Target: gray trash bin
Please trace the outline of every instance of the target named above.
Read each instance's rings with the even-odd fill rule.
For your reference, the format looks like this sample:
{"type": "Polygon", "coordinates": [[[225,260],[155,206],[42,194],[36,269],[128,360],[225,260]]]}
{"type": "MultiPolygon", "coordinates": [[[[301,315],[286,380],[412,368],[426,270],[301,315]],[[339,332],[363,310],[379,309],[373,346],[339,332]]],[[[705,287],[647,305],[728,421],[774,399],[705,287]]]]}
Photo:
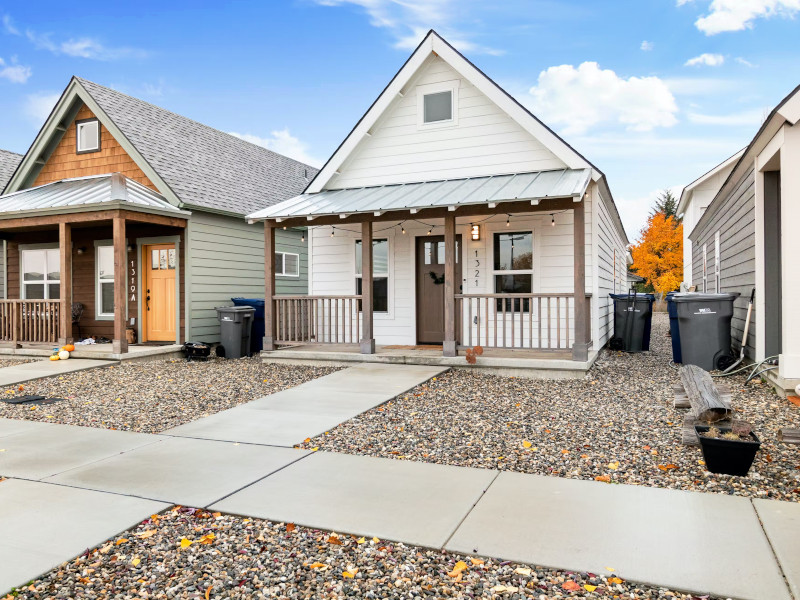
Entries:
{"type": "Polygon", "coordinates": [[[731,356],[731,321],[733,314],[734,301],[739,297],[740,293],[679,293],[672,296],[677,314],[680,342],[680,351],[683,364],[692,364],[708,371],[724,368],[725,363],[731,356]]]}
{"type": "Polygon", "coordinates": [[[226,358],[239,358],[250,355],[250,339],[255,309],[248,306],[235,306],[231,307],[216,307],[221,333],[221,344],[226,358]]]}
{"type": "Polygon", "coordinates": [[[609,345],[612,350],[618,350],[631,353],[649,351],[651,330],[652,306],[655,299],[654,294],[636,293],[628,294],[609,294],[614,302],[614,336],[610,341],[609,345]]]}

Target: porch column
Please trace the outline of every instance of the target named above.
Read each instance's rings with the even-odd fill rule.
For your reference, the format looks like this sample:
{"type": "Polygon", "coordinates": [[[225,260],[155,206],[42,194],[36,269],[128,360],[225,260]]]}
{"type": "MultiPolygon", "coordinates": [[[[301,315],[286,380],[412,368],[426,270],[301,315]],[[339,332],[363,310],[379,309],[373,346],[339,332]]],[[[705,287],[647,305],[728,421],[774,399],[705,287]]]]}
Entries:
{"type": "Polygon", "coordinates": [[[127,296],[126,281],[127,251],[125,238],[126,234],[126,226],[124,217],[113,217],[114,276],[114,333],[112,343],[112,352],[117,353],[126,353],[128,349],[126,334],[127,296]]]}
{"type": "Polygon", "coordinates": [[[58,342],[59,346],[73,343],[71,299],[72,301],[72,252],[71,223],[59,222],[60,286],[60,317],[58,342]]]}
{"type": "Polygon", "coordinates": [[[455,294],[456,284],[455,280],[456,236],[455,212],[448,211],[444,218],[445,247],[444,300],[444,328],[443,357],[457,357],[457,352],[455,332],[455,294]]]}
{"type": "Polygon", "coordinates": [[[373,233],[371,220],[362,223],[361,257],[362,261],[362,338],[360,342],[360,351],[364,354],[375,354],[375,344],[373,328],[373,233]]]}
{"type": "Polygon", "coordinates": [[[588,333],[589,315],[589,303],[586,297],[585,288],[585,204],[583,200],[573,206],[574,273],[574,335],[575,340],[572,350],[572,359],[578,361],[588,361],[588,350],[590,345],[588,333]]]}
{"type": "Polygon", "coordinates": [[[264,225],[265,269],[265,302],[264,306],[265,314],[265,332],[263,340],[263,350],[272,351],[276,349],[275,338],[275,302],[273,298],[275,294],[275,228],[271,222],[265,220],[264,225]]]}

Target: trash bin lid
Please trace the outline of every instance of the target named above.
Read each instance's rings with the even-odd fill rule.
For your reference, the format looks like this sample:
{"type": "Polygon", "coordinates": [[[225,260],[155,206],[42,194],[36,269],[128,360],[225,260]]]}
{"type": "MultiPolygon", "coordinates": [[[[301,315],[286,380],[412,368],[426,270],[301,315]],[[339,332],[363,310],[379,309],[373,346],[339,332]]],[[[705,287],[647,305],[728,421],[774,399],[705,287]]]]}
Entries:
{"type": "Polygon", "coordinates": [[[732,301],[739,297],[741,294],[737,292],[723,293],[706,293],[688,292],[675,294],[672,298],[672,302],[705,302],[732,301]]]}
{"type": "MultiPolygon", "coordinates": [[[[629,296],[632,298],[635,296],[636,299],[641,301],[643,300],[654,301],[656,297],[652,294],[648,293],[635,293],[637,294],[629,296]]],[[[608,295],[613,299],[618,300],[625,300],[629,298],[628,294],[615,294],[613,293],[608,295]]]]}
{"type": "Polygon", "coordinates": [[[265,303],[264,299],[255,298],[251,298],[235,297],[230,300],[237,306],[263,307],[264,307],[265,303]]]}
{"type": "Polygon", "coordinates": [[[219,314],[226,313],[252,312],[255,312],[255,308],[251,306],[232,306],[230,307],[216,307],[215,309],[219,314]]]}

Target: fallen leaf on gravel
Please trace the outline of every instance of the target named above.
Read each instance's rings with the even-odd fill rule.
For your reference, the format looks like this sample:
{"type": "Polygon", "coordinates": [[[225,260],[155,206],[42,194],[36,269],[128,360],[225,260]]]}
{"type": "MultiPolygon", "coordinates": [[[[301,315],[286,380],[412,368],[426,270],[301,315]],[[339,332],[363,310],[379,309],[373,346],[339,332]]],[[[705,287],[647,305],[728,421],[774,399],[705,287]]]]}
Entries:
{"type": "Polygon", "coordinates": [[[530,576],[532,572],[533,571],[529,568],[517,567],[514,572],[517,574],[525,576],[530,576]]]}
{"type": "Polygon", "coordinates": [[[609,567],[605,567],[607,571],[614,572],[615,570],[615,568],[609,567]]]}
{"type": "Polygon", "coordinates": [[[642,447],[644,448],[642,449],[646,450],[650,450],[652,448],[648,445],[646,445],[642,447]]]}
{"type": "Polygon", "coordinates": [[[623,580],[620,578],[615,576],[608,579],[608,582],[614,584],[619,584],[623,583],[623,580]]]}
{"type": "Polygon", "coordinates": [[[663,465],[659,464],[658,467],[661,471],[675,470],[678,469],[678,466],[674,464],[670,463],[670,464],[663,465]]]}
{"type": "Polygon", "coordinates": [[[310,567],[308,568],[315,569],[321,568],[327,566],[323,563],[319,562],[315,562],[308,566],[310,567]]]}
{"type": "Polygon", "coordinates": [[[210,593],[212,589],[212,587],[213,586],[209,585],[206,590],[205,593],[204,598],[205,596],[205,600],[209,600],[210,598],[210,593]]]}
{"type": "Polygon", "coordinates": [[[136,534],[136,538],[137,537],[141,539],[146,539],[156,534],[157,530],[153,529],[155,530],[149,530],[139,533],[136,534]]]}
{"type": "Polygon", "coordinates": [[[134,558],[131,562],[131,564],[135,567],[139,565],[141,561],[139,558],[134,558]]]}
{"type": "Polygon", "coordinates": [[[588,455],[586,454],[581,454],[580,457],[584,459],[588,458],[588,455]]]}
{"type": "Polygon", "coordinates": [[[181,539],[180,543],[180,547],[184,549],[187,548],[193,544],[194,542],[184,537],[184,538],[181,539]]]}
{"type": "Polygon", "coordinates": [[[606,482],[606,483],[610,482],[610,477],[607,475],[603,475],[601,476],[596,476],[595,479],[597,481],[606,482]]]}
{"type": "Polygon", "coordinates": [[[309,443],[311,440],[311,438],[305,438],[304,441],[304,443],[309,443]]]}
{"type": "Polygon", "coordinates": [[[484,560],[476,558],[470,558],[471,563],[476,566],[484,564],[484,560]]]}
{"type": "Polygon", "coordinates": [[[526,440],[527,441],[523,441],[522,444],[524,448],[530,448],[532,447],[532,443],[531,442],[526,440]]]}
{"type": "Polygon", "coordinates": [[[354,578],[354,574],[347,571],[343,571],[342,576],[345,578],[354,578]]]}
{"type": "Polygon", "coordinates": [[[571,580],[567,580],[561,587],[565,590],[570,591],[576,591],[581,589],[581,586],[575,582],[571,580]]]}
{"type": "Polygon", "coordinates": [[[451,572],[447,573],[449,577],[456,577],[463,571],[468,570],[468,565],[463,561],[458,561],[451,572]]]}
{"type": "Polygon", "coordinates": [[[380,542],[379,538],[375,537],[373,537],[371,542],[378,543],[380,542]]]}
{"type": "Polygon", "coordinates": [[[199,543],[206,545],[211,545],[216,538],[216,537],[214,533],[210,533],[203,536],[199,539],[199,543]]]}
{"type": "Polygon", "coordinates": [[[588,584],[584,584],[583,588],[590,592],[592,592],[596,590],[598,586],[588,584]]]}
{"type": "Polygon", "coordinates": [[[342,542],[337,535],[331,535],[327,540],[328,543],[335,545],[342,545],[342,542]]]}
{"type": "Polygon", "coordinates": [[[130,541],[126,538],[119,538],[115,543],[117,546],[121,544],[130,541]]]}
{"type": "Polygon", "coordinates": [[[293,532],[295,530],[296,526],[294,523],[288,523],[286,526],[286,531],[289,533],[293,532]]]}
{"type": "Polygon", "coordinates": [[[569,452],[569,450],[563,449],[561,451],[562,454],[568,454],[569,452]]]}
{"type": "Polygon", "coordinates": [[[768,453],[765,457],[766,461],[771,463],[773,460],[772,456],[769,454],[768,453]]]}
{"type": "Polygon", "coordinates": [[[366,541],[365,537],[361,537],[356,540],[357,544],[362,544],[366,543],[366,541]]]}
{"type": "Polygon", "coordinates": [[[619,465],[619,461],[613,461],[615,462],[611,462],[607,465],[609,469],[617,471],[616,470],[618,469],[619,465]]]}

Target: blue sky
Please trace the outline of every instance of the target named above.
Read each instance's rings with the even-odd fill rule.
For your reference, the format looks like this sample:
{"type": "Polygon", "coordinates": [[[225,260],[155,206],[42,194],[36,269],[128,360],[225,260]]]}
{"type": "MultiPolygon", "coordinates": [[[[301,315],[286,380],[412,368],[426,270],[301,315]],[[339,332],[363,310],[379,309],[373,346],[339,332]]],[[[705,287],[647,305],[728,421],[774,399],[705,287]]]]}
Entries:
{"type": "Polygon", "coordinates": [[[72,74],[115,88],[210,125],[318,165],[328,157],[404,61],[428,28],[434,28],[606,173],[630,238],[635,239],[658,189],[683,186],[747,144],[768,111],[800,82],[800,0],[617,0],[613,2],[533,0],[428,0],[300,0],[257,2],[140,2],[132,4],[85,1],[80,11],[64,10],[63,2],[7,3],[0,2],[0,148],[24,153],[72,74]]]}

